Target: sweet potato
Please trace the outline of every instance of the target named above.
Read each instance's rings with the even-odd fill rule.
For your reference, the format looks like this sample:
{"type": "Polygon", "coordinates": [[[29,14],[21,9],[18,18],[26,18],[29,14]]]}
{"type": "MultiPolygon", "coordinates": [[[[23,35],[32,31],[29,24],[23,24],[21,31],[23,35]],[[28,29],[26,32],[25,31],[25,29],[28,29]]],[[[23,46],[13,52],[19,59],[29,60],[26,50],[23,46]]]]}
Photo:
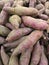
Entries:
{"type": "Polygon", "coordinates": [[[48,65],[48,61],[45,55],[44,51],[44,47],[42,45],[42,52],[41,59],[39,65],[48,65]]]}
{"type": "Polygon", "coordinates": [[[36,30],[30,34],[27,38],[28,39],[26,39],[22,42],[21,42],[17,48],[16,47],[12,55],[16,55],[24,51],[30,47],[31,45],[33,48],[34,44],[36,44],[37,41],[42,37],[43,33],[44,32],[36,30]],[[34,38],[33,39],[33,37],[34,37],[34,38]]]}
{"type": "Polygon", "coordinates": [[[9,22],[17,29],[18,29],[21,23],[21,19],[18,15],[14,15],[9,18],[9,22]]]}
{"type": "Polygon", "coordinates": [[[30,0],[29,5],[29,7],[35,7],[36,1],[37,0],[30,0]]]}
{"type": "Polygon", "coordinates": [[[20,26],[22,28],[26,27],[23,22],[20,26]]]}
{"type": "Polygon", "coordinates": [[[11,0],[5,4],[2,10],[0,14],[0,24],[5,24],[6,20],[8,16],[8,13],[3,10],[4,8],[4,7],[11,6],[11,4],[14,2],[11,0]]]}
{"type": "Polygon", "coordinates": [[[19,44],[19,46],[14,49],[14,51],[11,56],[10,60],[9,65],[11,65],[14,58],[12,58],[18,55],[18,54],[24,52],[25,51],[32,46],[32,48],[41,37],[42,37],[43,33],[44,32],[36,30],[30,34],[27,38],[28,39],[26,39],[22,42],[19,44]]]}
{"type": "Polygon", "coordinates": [[[48,16],[45,14],[39,14],[39,16],[41,19],[48,20],[48,16]]]}
{"type": "Polygon", "coordinates": [[[4,44],[6,41],[4,40],[6,39],[0,36],[0,44],[4,44]]]}
{"type": "Polygon", "coordinates": [[[0,35],[5,36],[7,36],[8,35],[10,31],[7,27],[0,25],[0,35]]]}
{"type": "Polygon", "coordinates": [[[22,16],[23,15],[28,15],[37,16],[38,12],[38,10],[34,8],[28,7],[30,8],[22,6],[17,6],[19,7],[5,7],[4,10],[10,14],[14,14],[22,16]]]}
{"type": "Polygon", "coordinates": [[[30,57],[31,57],[31,53],[33,48],[32,47],[30,48],[21,54],[20,61],[20,65],[29,65],[30,57]]]}
{"type": "Polygon", "coordinates": [[[5,47],[1,46],[1,58],[3,62],[4,65],[8,65],[9,57],[5,52],[4,48],[5,47]]]}
{"type": "Polygon", "coordinates": [[[13,27],[11,23],[6,23],[5,26],[12,30],[15,29],[14,26],[13,27]]]}
{"type": "Polygon", "coordinates": [[[18,29],[16,31],[16,29],[11,31],[8,36],[7,35],[6,41],[11,42],[16,40],[20,38],[25,35],[29,34],[32,30],[33,29],[27,28],[22,28],[18,29]]]}
{"type": "Polygon", "coordinates": [[[44,30],[48,28],[48,25],[45,20],[40,19],[36,19],[32,17],[28,16],[22,16],[22,18],[23,22],[26,26],[31,27],[35,29],[44,30]]]}
{"type": "Polygon", "coordinates": [[[41,47],[38,41],[34,48],[32,55],[32,57],[30,65],[37,65],[39,63],[41,55],[41,47]]]}
{"type": "Polygon", "coordinates": [[[7,42],[6,44],[3,45],[6,49],[7,50],[14,48],[20,44],[21,42],[25,40],[27,36],[25,36],[21,38],[16,41],[12,42],[8,42],[10,43],[7,42]]]}

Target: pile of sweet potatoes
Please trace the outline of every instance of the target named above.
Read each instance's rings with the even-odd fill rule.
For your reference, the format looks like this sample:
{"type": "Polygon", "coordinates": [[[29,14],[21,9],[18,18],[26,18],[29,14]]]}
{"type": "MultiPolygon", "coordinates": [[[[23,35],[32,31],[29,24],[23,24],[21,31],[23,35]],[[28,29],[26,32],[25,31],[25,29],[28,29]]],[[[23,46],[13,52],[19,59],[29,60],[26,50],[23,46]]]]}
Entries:
{"type": "Polygon", "coordinates": [[[0,0],[0,65],[49,65],[49,1],[47,0],[0,0]]]}

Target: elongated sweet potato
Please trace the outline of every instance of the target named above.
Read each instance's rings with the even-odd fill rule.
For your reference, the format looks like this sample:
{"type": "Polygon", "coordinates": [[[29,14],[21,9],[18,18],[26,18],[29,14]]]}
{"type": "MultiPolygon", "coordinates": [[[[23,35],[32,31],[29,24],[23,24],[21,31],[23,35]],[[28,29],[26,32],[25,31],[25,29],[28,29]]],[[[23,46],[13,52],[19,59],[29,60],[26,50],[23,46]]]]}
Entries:
{"type": "Polygon", "coordinates": [[[8,65],[9,57],[5,52],[4,48],[3,47],[2,45],[1,47],[1,58],[3,62],[4,65],[8,65]]]}
{"type": "Polygon", "coordinates": [[[21,22],[21,18],[17,15],[14,15],[9,18],[9,22],[17,29],[19,28],[21,22]]]}
{"type": "Polygon", "coordinates": [[[33,48],[32,47],[30,48],[21,54],[20,61],[20,65],[29,65],[30,57],[31,57],[31,53],[33,48]]]}
{"type": "Polygon", "coordinates": [[[8,35],[10,31],[7,27],[0,25],[0,35],[5,36],[7,36],[8,35]]]}
{"type": "Polygon", "coordinates": [[[7,50],[14,48],[20,44],[21,42],[25,40],[27,36],[25,36],[13,42],[9,42],[9,44],[7,41],[7,43],[3,45],[6,49],[7,50]]]}
{"type": "Polygon", "coordinates": [[[18,56],[16,55],[25,51],[32,46],[32,48],[41,37],[42,37],[43,33],[44,32],[40,31],[37,30],[33,32],[26,38],[28,39],[26,39],[22,42],[19,44],[19,46],[14,49],[14,51],[11,56],[9,64],[10,65],[12,64],[12,60],[15,58],[12,57],[18,56]]]}
{"type": "Polygon", "coordinates": [[[30,65],[37,65],[39,63],[41,55],[41,47],[38,41],[34,48],[32,55],[32,57],[30,65]]]}
{"type": "Polygon", "coordinates": [[[6,41],[11,42],[20,38],[25,35],[29,34],[32,30],[33,29],[27,28],[22,28],[18,29],[16,31],[16,29],[11,31],[8,36],[7,35],[6,41]]]}
{"type": "Polygon", "coordinates": [[[16,55],[24,51],[30,47],[30,46],[34,46],[34,43],[35,45],[37,41],[42,37],[43,33],[44,32],[36,30],[30,34],[27,38],[28,39],[26,39],[22,42],[21,42],[17,48],[16,47],[12,55],[16,55]]]}
{"type": "Polygon", "coordinates": [[[41,58],[39,65],[48,65],[48,61],[45,55],[44,51],[44,47],[42,46],[41,45],[42,49],[42,53],[41,58]]]}
{"type": "Polygon", "coordinates": [[[28,7],[30,8],[27,7],[19,6],[17,7],[5,7],[4,10],[10,14],[14,14],[22,16],[23,15],[28,15],[37,16],[38,12],[38,10],[34,8],[28,7]]]}
{"type": "Polygon", "coordinates": [[[36,19],[29,16],[23,16],[22,18],[23,22],[26,26],[31,27],[35,29],[44,30],[48,28],[48,25],[45,20],[40,19],[36,19]]]}

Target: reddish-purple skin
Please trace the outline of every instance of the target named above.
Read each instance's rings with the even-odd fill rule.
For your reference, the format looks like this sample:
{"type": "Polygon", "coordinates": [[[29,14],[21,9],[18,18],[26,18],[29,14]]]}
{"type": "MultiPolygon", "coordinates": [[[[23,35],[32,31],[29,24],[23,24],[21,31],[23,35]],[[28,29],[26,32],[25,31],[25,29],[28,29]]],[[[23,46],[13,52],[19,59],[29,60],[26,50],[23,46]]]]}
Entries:
{"type": "Polygon", "coordinates": [[[6,23],[5,26],[12,30],[15,28],[11,25],[13,24],[7,23],[6,23]]]}
{"type": "Polygon", "coordinates": [[[24,24],[29,27],[40,30],[44,30],[48,28],[48,25],[45,20],[40,19],[36,19],[32,17],[28,16],[23,16],[22,19],[24,24]]]}
{"type": "Polygon", "coordinates": [[[16,55],[23,52],[32,46],[32,48],[41,37],[42,37],[43,33],[42,31],[37,31],[37,30],[33,32],[26,38],[28,39],[26,39],[18,45],[18,48],[17,46],[12,55],[16,55]]]}
{"type": "Polygon", "coordinates": [[[27,28],[22,28],[18,29],[16,31],[16,29],[11,31],[8,36],[7,35],[6,41],[11,42],[16,40],[20,38],[25,35],[29,34],[32,30],[33,29],[27,28]]]}

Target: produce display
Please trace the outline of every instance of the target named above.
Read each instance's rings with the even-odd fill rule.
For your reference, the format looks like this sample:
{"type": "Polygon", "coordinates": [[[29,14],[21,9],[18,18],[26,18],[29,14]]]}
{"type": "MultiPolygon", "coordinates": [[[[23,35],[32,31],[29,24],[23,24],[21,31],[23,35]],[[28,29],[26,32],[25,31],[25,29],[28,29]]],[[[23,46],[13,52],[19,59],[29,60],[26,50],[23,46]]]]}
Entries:
{"type": "Polygon", "coordinates": [[[0,0],[0,65],[49,65],[49,0],[0,0]]]}

